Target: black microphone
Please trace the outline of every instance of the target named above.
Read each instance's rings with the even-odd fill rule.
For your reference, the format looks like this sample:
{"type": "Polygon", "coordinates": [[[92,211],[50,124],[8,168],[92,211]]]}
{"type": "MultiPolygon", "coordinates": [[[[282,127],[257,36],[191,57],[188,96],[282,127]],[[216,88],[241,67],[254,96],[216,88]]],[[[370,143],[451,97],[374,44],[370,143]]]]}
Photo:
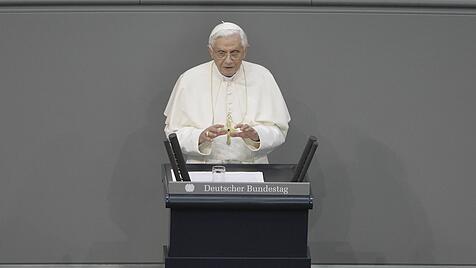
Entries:
{"type": "Polygon", "coordinates": [[[169,135],[169,139],[171,146],[173,152],[177,161],[178,170],[179,170],[181,177],[183,181],[190,181],[190,178],[182,152],[176,133],[173,133],[169,135]]]}
{"type": "Polygon", "coordinates": [[[318,145],[318,141],[314,141],[312,145],[309,153],[307,158],[305,162],[302,170],[300,175],[298,179],[298,182],[300,182],[304,181],[305,176],[312,160],[315,153],[317,149],[318,145]]]}
{"type": "Polygon", "coordinates": [[[177,165],[177,162],[173,153],[169,140],[165,139],[167,140],[164,140],[164,144],[172,169],[176,179],[176,181],[182,181],[177,165]]]}
{"type": "Polygon", "coordinates": [[[316,142],[317,142],[317,138],[314,136],[310,136],[308,139],[308,140],[303,152],[297,165],[296,164],[295,172],[291,181],[293,182],[297,182],[304,167],[304,165],[309,154],[313,143],[316,142]]]}

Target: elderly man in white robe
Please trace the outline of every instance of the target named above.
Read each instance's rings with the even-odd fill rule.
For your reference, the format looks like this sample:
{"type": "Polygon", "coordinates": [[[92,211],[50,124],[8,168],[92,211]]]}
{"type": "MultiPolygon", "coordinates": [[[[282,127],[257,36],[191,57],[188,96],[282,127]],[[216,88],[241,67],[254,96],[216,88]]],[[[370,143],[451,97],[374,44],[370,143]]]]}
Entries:
{"type": "Polygon", "coordinates": [[[187,163],[268,163],[267,154],[284,142],[287,134],[290,117],[288,110],[279,88],[272,74],[265,68],[256,64],[244,61],[248,46],[246,34],[238,25],[228,22],[223,22],[215,27],[210,34],[208,48],[212,60],[188,70],[179,77],[173,90],[164,113],[166,120],[165,132],[167,136],[171,133],[176,133],[187,163]]]}

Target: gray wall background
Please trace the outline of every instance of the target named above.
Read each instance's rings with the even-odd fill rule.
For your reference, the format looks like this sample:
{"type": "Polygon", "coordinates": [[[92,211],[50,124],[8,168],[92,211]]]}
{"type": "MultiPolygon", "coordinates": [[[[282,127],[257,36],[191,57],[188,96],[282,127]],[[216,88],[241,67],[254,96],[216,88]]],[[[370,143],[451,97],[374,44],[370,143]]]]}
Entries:
{"type": "Polygon", "coordinates": [[[141,7],[5,7],[0,9],[0,263],[62,262],[69,263],[100,262],[162,262],[161,246],[168,240],[168,213],[163,204],[160,165],[167,160],[161,144],[163,137],[163,111],[174,83],[182,71],[208,60],[206,44],[210,30],[220,20],[236,21],[247,31],[251,44],[247,60],[267,66],[275,75],[291,112],[292,123],[286,144],[271,155],[273,163],[295,163],[309,134],[316,134],[321,141],[317,157],[309,171],[317,204],[311,213],[309,238],[313,263],[444,264],[476,264],[476,258],[476,169],[475,83],[476,79],[476,14],[473,9],[452,9],[345,7],[186,7],[149,6],[141,7]]]}

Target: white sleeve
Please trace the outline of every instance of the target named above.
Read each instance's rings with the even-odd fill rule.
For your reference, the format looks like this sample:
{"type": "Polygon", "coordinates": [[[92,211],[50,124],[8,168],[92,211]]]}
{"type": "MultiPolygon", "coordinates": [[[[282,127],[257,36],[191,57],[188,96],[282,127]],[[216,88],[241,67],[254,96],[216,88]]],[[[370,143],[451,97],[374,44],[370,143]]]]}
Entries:
{"type": "Polygon", "coordinates": [[[260,101],[259,111],[254,119],[255,122],[251,124],[251,125],[259,135],[259,144],[248,139],[244,139],[248,148],[259,155],[265,155],[269,153],[279,146],[284,143],[289,126],[290,116],[285,102],[278,85],[271,73],[266,69],[264,73],[265,75],[264,86],[260,89],[260,93],[257,97],[260,101]]]}
{"type": "Polygon", "coordinates": [[[179,142],[183,153],[187,155],[198,156],[209,155],[211,152],[211,145],[208,141],[199,145],[199,137],[203,130],[204,129],[199,129],[191,127],[184,127],[177,130],[171,130],[167,124],[164,131],[168,137],[171,133],[176,133],[179,142]]]}
{"type": "Polygon", "coordinates": [[[181,75],[175,85],[164,113],[166,117],[164,130],[167,137],[172,133],[176,133],[179,142],[183,153],[186,155],[197,156],[209,155],[211,152],[211,145],[208,141],[199,145],[199,136],[204,130],[196,127],[188,126],[184,123],[187,116],[181,109],[181,103],[184,102],[183,98],[184,94],[183,75],[181,75]]]}
{"type": "Polygon", "coordinates": [[[260,140],[258,143],[248,139],[244,139],[249,149],[259,154],[265,155],[269,153],[279,146],[284,143],[285,139],[285,133],[276,126],[257,125],[253,127],[258,134],[260,140]],[[257,143],[260,146],[256,147],[257,143]]]}

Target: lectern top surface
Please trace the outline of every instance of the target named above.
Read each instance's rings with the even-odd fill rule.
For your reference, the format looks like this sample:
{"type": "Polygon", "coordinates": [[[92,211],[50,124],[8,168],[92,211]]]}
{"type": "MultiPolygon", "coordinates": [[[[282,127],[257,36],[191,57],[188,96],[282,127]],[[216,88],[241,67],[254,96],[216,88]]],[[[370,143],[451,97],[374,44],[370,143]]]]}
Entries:
{"type": "MultiPolygon", "coordinates": [[[[266,182],[290,182],[293,176],[294,172],[295,164],[219,164],[225,166],[227,171],[240,171],[244,172],[249,171],[258,171],[263,172],[264,180],[266,182]]],[[[187,164],[188,171],[211,171],[212,167],[218,164],[187,164]]],[[[164,169],[167,182],[168,181],[172,181],[171,171],[170,173],[171,168],[169,164],[164,164],[164,169]]]]}

